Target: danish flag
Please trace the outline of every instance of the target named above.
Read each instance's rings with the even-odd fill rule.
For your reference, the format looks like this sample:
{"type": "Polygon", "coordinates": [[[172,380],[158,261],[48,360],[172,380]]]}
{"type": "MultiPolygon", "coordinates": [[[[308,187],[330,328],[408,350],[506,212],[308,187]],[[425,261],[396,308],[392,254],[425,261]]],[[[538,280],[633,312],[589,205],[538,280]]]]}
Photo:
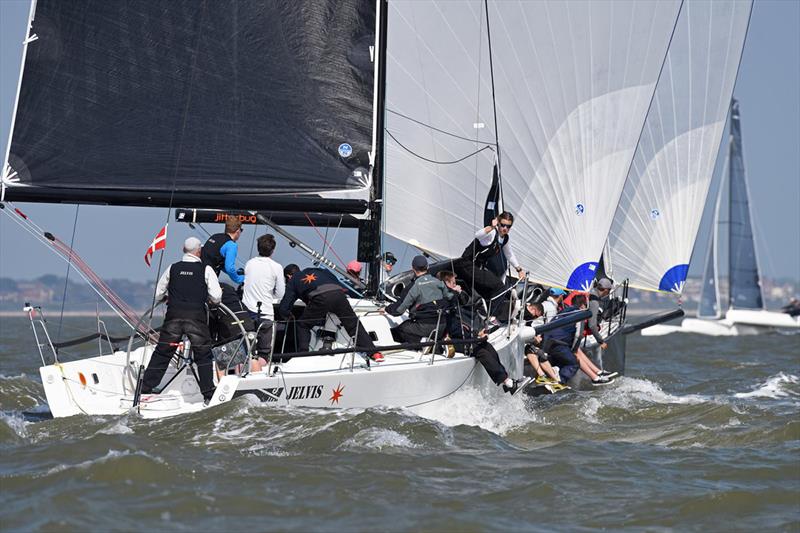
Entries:
{"type": "Polygon", "coordinates": [[[145,263],[149,266],[151,265],[151,259],[155,251],[165,249],[166,245],[167,234],[167,230],[168,224],[161,229],[153,240],[150,246],[146,252],[144,258],[145,263]]]}

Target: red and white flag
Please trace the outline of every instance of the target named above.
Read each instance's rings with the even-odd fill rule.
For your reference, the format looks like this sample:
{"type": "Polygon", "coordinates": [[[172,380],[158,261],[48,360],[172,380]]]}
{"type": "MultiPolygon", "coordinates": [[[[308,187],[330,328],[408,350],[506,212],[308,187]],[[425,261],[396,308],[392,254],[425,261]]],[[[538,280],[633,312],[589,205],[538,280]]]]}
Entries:
{"type": "Polygon", "coordinates": [[[145,263],[149,266],[151,265],[151,259],[155,251],[165,249],[166,245],[167,234],[167,230],[168,224],[161,229],[153,240],[150,246],[144,256],[145,263]]]}

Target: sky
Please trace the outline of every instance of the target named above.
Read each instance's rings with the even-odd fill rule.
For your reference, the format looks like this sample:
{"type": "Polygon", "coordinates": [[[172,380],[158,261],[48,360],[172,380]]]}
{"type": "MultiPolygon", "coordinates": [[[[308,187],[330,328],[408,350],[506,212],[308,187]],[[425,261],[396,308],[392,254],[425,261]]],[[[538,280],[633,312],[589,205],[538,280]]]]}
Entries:
{"type": "MultiPolygon", "coordinates": [[[[751,204],[762,276],[800,280],[800,0],[756,0],[734,95],[740,102],[746,172],[750,183],[751,204]]],[[[84,260],[104,279],[125,278],[141,281],[156,279],[156,269],[145,266],[143,255],[153,237],[167,221],[167,209],[35,204],[17,204],[37,223],[69,243],[78,211],[74,247],[84,260]]],[[[23,40],[30,2],[26,0],[0,0],[0,150],[5,154],[19,78],[23,40]]],[[[46,274],[64,275],[67,265],[43,245],[22,231],[7,216],[0,216],[0,277],[30,279],[46,274]]],[[[332,229],[327,239],[333,238],[333,247],[345,263],[354,257],[356,240],[354,230],[342,230],[335,235],[332,229]]],[[[169,229],[170,248],[163,259],[169,263],[180,258],[177,244],[190,235],[205,237],[183,224],[171,223],[169,229]]],[[[280,239],[274,257],[281,263],[308,264],[307,259],[280,239]]],[[[709,227],[705,223],[696,246],[690,274],[700,275],[709,227]]],[[[415,251],[391,239],[384,248],[394,251],[400,260],[399,267],[407,267],[415,251]]],[[[321,248],[322,241],[312,228],[290,229],[312,247],[321,248]]],[[[252,257],[254,230],[249,226],[242,237],[240,257],[252,257]]],[[[219,228],[208,226],[215,233],[219,228]]]]}

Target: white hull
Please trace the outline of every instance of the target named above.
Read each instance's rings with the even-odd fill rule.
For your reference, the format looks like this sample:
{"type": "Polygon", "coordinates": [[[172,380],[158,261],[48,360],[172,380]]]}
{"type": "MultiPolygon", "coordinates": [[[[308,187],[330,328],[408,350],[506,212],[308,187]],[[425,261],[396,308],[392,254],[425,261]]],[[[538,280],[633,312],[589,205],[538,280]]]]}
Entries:
{"type": "Polygon", "coordinates": [[[680,326],[664,325],[658,325],[642,330],[642,336],[658,336],[673,333],[691,333],[715,336],[734,336],[763,334],[778,331],[800,330],[800,319],[796,317],[790,317],[788,314],[763,310],[747,310],[731,309],[726,314],[725,318],[715,320],[711,319],[685,318],[680,326]]]}
{"type": "MultiPolygon", "coordinates": [[[[489,380],[474,358],[458,354],[451,358],[404,350],[385,354],[386,362],[367,365],[362,356],[351,354],[295,358],[285,363],[273,365],[271,371],[252,372],[244,377],[226,376],[220,379],[209,408],[242,395],[251,394],[269,404],[335,408],[410,407],[444,399],[468,382],[484,383],[489,380]]],[[[137,377],[140,365],[146,366],[152,352],[152,345],[132,351],[130,355],[122,351],[109,355],[41,367],[40,372],[50,410],[55,418],[80,414],[97,415],[121,415],[132,410],[137,377]]],[[[204,408],[203,399],[193,375],[186,369],[170,383],[160,395],[142,395],[140,404],[135,408],[144,418],[157,418],[198,411],[204,408]]],[[[500,328],[489,337],[512,376],[521,375],[521,360],[517,355],[517,327],[500,328]]],[[[362,324],[377,337],[379,346],[394,344],[386,318],[381,315],[362,316],[362,324]]],[[[171,365],[162,381],[162,386],[177,373],[176,367],[171,365]]]]}

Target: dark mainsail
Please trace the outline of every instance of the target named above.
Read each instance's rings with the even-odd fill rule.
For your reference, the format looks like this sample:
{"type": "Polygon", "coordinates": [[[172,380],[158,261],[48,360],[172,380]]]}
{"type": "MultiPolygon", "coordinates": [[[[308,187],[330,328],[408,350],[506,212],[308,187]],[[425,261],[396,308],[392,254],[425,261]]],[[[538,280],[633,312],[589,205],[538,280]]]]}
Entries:
{"type": "MultiPolygon", "coordinates": [[[[96,202],[124,205],[157,205],[268,208],[278,194],[286,204],[292,194],[364,188],[368,186],[368,154],[372,147],[373,71],[370,49],[374,44],[375,3],[361,0],[308,0],[248,2],[233,0],[64,1],[38,0],[30,34],[37,36],[28,46],[8,162],[6,200],[96,202]]],[[[302,212],[302,198],[289,208],[302,212]]]]}
{"type": "Polygon", "coordinates": [[[731,139],[729,157],[729,206],[730,210],[729,241],[730,307],[749,309],[763,309],[763,303],[749,208],[748,195],[744,166],[738,102],[733,99],[731,107],[731,139]]]}

